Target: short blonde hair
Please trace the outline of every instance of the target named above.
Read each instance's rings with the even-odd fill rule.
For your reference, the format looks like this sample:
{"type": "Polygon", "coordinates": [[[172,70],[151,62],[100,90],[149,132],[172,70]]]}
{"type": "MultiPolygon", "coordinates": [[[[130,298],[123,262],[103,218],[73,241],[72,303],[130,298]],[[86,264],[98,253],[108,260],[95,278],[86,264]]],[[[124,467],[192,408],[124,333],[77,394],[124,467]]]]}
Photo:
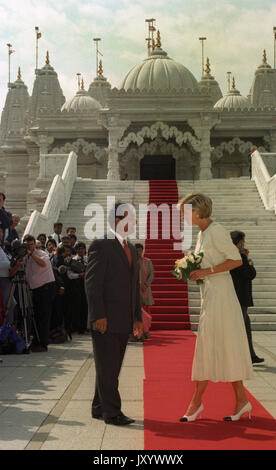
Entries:
{"type": "Polygon", "coordinates": [[[201,218],[207,218],[211,216],[212,212],[212,200],[206,195],[202,193],[193,192],[185,196],[179,201],[178,205],[180,209],[185,205],[183,204],[191,204],[193,210],[198,210],[200,219],[201,218]]]}

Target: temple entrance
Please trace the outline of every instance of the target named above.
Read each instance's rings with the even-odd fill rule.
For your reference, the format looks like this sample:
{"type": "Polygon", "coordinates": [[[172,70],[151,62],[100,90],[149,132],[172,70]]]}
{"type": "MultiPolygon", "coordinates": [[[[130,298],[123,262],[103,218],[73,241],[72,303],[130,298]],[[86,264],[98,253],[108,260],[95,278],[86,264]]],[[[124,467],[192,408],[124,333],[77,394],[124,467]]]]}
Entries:
{"type": "Polygon", "coordinates": [[[175,159],[170,155],[145,155],[140,162],[140,180],[166,180],[175,179],[175,159]]]}

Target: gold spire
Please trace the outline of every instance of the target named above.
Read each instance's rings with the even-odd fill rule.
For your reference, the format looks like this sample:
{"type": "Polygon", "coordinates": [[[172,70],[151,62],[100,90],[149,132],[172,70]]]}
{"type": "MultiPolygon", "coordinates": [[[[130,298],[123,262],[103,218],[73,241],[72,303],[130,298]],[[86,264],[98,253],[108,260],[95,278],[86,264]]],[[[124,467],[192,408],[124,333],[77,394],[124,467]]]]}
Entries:
{"type": "Polygon", "coordinates": [[[75,74],[77,75],[78,85],[78,92],[80,89],[80,78],[81,74],[79,73],[75,74]]]}
{"type": "Polygon", "coordinates": [[[84,80],[82,76],[81,83],[81,90],[84,90],[84,80]]]}
{"type": "Polygon", "coordinates": [[[154,38],[152,38],[152,51],[154,51],[156,46],[154,38]]]}
{"type": "Polygon", "coordinates": [[[161,41],[160,32],[158,29],[157,34],[157,38],[156,47],[161,48],[161,41]]]}
{"type": "Polygon", "coordinates": [[[235,87],[235,79],[233,75],[232,82],[232,88],[234,91],[235,87]]]}
{"type": "Polygon", "coordinates": [[[262,60],[263,64],[266,64],[267,62],[266,50],[264,48],[263,53],[263,59],[262,60]]]}
{"type": "Polygon", "coordinates": [[[103,73],[102,60],[99,61],[98,76],[103,76],[103,73]]]}
{"type": "Polygon", "coordinates": [[[210,62],[208,57],[207,56],[206,64],[205,73],[208,74],[211,72],[210,66],[210,62]]]}
{"type": "Polygon", "coordinates": [[[21,69],[22,68],[18,67],[18,74],[17,79],[20,80],[21,78],[21,69]]]}
{"type": "Polygon", "coordinates": [[[46,55],[46,65],[49,65],[50,63],[49,57],[49,53],[47,50],[46,55]]]}

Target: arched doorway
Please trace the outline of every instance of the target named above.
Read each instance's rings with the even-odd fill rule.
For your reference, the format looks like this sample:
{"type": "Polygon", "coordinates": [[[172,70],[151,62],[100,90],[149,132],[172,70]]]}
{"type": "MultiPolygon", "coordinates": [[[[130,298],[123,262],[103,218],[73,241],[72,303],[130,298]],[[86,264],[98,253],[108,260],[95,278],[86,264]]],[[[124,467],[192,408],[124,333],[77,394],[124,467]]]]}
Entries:
{"type": "Polygon", "coordinates": [[[170,155],[145,155],[140,162],[140,180],[167,180],[176,178],[175,169],[175,159],[170,155]]]}

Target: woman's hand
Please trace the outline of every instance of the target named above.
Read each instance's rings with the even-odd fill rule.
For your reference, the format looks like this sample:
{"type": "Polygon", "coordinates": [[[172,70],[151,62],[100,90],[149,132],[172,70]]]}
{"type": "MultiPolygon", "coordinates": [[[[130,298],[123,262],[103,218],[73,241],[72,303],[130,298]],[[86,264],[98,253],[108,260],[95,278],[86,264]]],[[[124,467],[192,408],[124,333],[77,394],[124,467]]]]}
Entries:
{"type": "Polygon", "coordinates": [[[200,270],[195,270],[190,273],[190,279],[192,282],[196,282],[196,281],[205,277],[209,275],[209,273],[208,269],[198,269],[200,270]]]}

